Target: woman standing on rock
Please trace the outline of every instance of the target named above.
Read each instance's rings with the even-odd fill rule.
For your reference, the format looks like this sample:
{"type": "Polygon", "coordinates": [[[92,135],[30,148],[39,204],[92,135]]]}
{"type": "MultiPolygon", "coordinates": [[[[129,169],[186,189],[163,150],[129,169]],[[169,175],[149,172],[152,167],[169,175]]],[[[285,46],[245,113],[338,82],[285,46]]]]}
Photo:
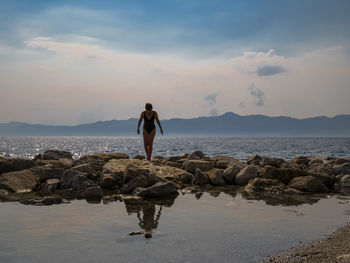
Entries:
{"type": "Polygon", "coordinates": [[[144,147],[146,152],[147,158],[150,162],[151,159],[153,147],[153,141],[155,136],[156,130],[155,123],[154,125],[154,121],[155,119],[160,129],[161,134],[163,135],[163,131],[156,111],[153,111],[153,107],[151,103],[146,103],[145,107],[146,111],[143,111],[140,116],[138,123],[137,134],[140,134],[140,126],[143,118],[144,121],[143,132],[144,147]]]}

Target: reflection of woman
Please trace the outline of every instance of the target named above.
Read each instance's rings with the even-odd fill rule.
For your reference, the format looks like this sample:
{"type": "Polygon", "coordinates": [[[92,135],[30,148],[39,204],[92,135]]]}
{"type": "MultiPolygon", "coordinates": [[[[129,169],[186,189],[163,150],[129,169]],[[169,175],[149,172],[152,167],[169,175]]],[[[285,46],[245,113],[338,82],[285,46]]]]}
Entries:
{"type": "Polygon", "coordinates": [[[156,229],[158,226],[158,222],[161,214],[162,208],[162,206],[160,206],[160,208],[155,219],[154,220],[155,211],[156,209],[154,204],[151,204],[144,207],[143,208],[143,219],[142,219],[139,211],[137,214],[137,216],[139,220],[139,225],[143,230],[144,228],[144,234],[146,238],[151,238],[152,236],[152,229],[156,229]]]}
{"type": "Polygon", "coordinates": [[[156,111],[153,111],[153,107],[151,103],[146,103],[145,107],[146,111],[143,111],[140,116],[138,123],[137,134],[140,134],[140,129],[139,129],[143,118],[144,121],[143,132],[144,147],[146,152],[147,158],[150,162],[151,159],[153,147],[153,141],[155,136],[156,130],[155,123],[154,125],[154,121],[155,119],[163,136],[163,131],[156,111]]]}

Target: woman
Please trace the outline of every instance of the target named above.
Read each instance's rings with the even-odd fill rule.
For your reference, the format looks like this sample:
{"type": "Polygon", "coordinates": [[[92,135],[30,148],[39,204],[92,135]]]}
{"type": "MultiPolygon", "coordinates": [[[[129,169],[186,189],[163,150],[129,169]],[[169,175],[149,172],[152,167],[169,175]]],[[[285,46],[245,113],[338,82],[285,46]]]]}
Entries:
{"type": "Polygon", "coordinates": [[[147,160],[151,160],[153,145],[153,141],[155,136],[156,130],[155,123],[154,125],[154,121],[155,119],[160,129],[162,135],[163,135],[163,131],[156,111],[153,111],[153,107],[151,103],[146,103],[145,107],[146,111],[143,111],[140,116],[138,123],[137,134],[140,134],[140,129],[139,129],[143,118],[144,121],[143,132],[144,147],[146,152],[147,158],[147,160]]]}

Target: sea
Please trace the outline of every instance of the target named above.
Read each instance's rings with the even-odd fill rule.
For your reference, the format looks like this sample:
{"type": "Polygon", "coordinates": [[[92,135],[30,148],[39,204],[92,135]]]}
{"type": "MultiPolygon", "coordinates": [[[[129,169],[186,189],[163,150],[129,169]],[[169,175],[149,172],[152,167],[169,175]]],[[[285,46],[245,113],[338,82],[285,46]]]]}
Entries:
{"type": "MultiPolygon", "coordinates": [[[[84,200],[72,200],[68,203],[50,206],[27,206],[17,202],[0,202],[0,262],[34,263],[39,262],[105,262],[136,263],[191,262],[195,263],[228,262],[261,262],[266,257],[307,242],[324,238],[341,226],[350,222],[350,193],[342,192],[334,194],[313,195],[309,196],[249,198],[233,187],[222,189],[218,188],[198,193],[182,190],[177,198],[171,201],[136,204],[117,201],[111,202],[89,203],[84,200]],[[153,237],[147,238],[141,233],[146,230],[151,232],[153,237]]],[[[279,138],[157,137],[154,143],[154,155],[171,156],[201,150],[208,156],[227,155],[243,160],[253,154],[282,158],[289,160],[297,156],[350,157],[350,138],[279,138]]],[[[21,157],[30,158],[49,149],[59,149],[72,152],[74,158],[98,152],[123,152],[132,156],[144,154],[142,138],[138,137],[0,137],[0,155],[9,158],[21,157]]]]}

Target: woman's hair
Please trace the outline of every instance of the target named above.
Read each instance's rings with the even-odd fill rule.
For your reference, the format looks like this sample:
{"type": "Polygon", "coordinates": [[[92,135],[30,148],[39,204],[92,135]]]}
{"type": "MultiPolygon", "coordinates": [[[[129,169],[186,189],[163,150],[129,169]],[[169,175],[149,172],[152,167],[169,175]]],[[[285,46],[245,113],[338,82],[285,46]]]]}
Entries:
{"type": "Polygon", "coordinates": [[[146,103],[145,108],[147,110],[152,110],[153,108],[152,104],[150,103],[146,103]]]}

